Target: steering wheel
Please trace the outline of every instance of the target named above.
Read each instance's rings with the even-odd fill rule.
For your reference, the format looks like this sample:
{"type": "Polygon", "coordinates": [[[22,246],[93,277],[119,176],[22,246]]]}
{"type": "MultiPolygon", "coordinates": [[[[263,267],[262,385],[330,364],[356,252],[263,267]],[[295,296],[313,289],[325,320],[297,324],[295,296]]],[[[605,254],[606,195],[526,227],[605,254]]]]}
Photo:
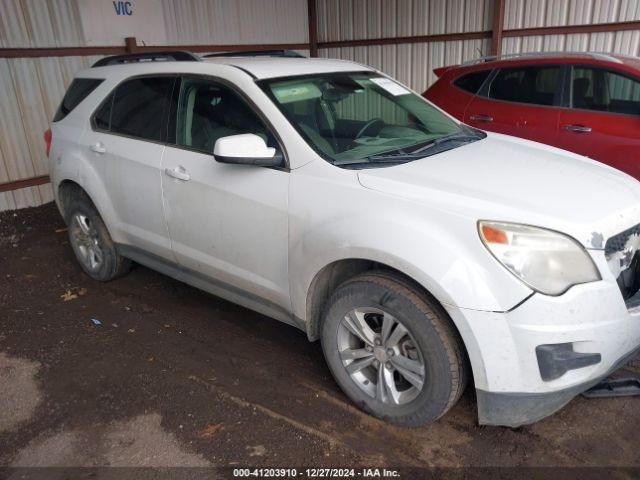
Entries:
{"type": "Polygon", "coordinates": [[[385,126],[385,122],[380,118],[374,118],[367,122],[359,131],[355,137],[353,141],[357,140],[363,136],[368,133],[370,137],[378,134],[385,126]]]}

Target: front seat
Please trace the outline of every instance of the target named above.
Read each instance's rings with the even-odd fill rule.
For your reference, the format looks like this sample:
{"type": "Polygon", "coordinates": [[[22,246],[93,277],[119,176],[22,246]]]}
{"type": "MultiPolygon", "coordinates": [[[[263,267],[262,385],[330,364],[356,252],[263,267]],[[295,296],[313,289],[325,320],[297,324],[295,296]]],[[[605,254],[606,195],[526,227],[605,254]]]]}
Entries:
{"type": "Polygon", "coordinates": [[[191,147],[211,152],[213,149],[213,145],[212,141],[214,136],[214,131],[218,125],[214,118],[214,109],[213,104],[219,93],[214,90],[202,90],[197,92],[193,108],[193,116],[191,128],[191,147]]]}

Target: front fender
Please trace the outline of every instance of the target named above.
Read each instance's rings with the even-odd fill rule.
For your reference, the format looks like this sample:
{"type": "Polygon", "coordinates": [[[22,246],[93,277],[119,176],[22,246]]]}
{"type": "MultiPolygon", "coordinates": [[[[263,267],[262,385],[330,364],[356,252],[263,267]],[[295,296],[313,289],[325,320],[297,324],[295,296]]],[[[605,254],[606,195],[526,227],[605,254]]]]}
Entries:
{"type": "Polygon", "coordinates": [[[294,312],[299,318],[306,318],[307,293],[316,275],[326,266],[336,261],[348,259],[363,259],[378,262],[400,271],[420,284],[444,305],[487,311],[507,311],[531,294],[531,290],[505,270],[484,248],[477,236],[474,223],[464,229],[464,222],[460,222],[457,229],[452,221],[446,229],[435,224],[417,221],[417,217],[399,209],[393,217],[378,214],[349,216],[319,223],[311,228],[304,229],[290,244],[291,295],[294,312]],[[473,236],[469,238],[469,232],[462,234],[458,229],[471,230],[473,236]]]}

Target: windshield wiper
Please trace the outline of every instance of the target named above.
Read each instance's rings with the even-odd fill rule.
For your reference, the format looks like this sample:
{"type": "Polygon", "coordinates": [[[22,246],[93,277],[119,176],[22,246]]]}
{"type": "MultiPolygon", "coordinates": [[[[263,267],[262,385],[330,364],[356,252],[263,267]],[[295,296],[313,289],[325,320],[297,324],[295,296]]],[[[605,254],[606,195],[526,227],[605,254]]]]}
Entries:
{"type": "Polygon", "coordinates": [[[399,163],[419,159],[424,157],[424,154],[402,153],[397,153],[395,154],[388,154],[374,155],[359,159],[351,159],[337,160],[332,163],[335,165],[341,166],[344,165],[352,165],[366,163],[399,163]]]}
{"type": "Polygon", "coordinates": [[[462,144],[479,140],[485,138],[486,134],[478,130],[467,128],[463,130],[431,140],[414,151],[407,152],[403,149],[399,150],[394,150],[395,153],[379,154],[359,159],[347,159],[334,161],[333,164],[337,166],[363,164],[369,163],[384,164],[401,163],[421,159],[456,147],[455,142],[462,144]],[[454,146],[445,146],[450,142],[454,142],[454,146]],[[427,153],[423,153],[427,150],[431,150],[427,153]]]}
{"type": "Polygon", "coordinates": [[[452,134],[447,135],[429,141],[423,146],[411,152],[410,154],[417,154],[441,144],[452,141],[458,141],[462,142],[480,140],[481,136],[473,133],[469,133],[462,131],[464,132],[456,132],[452,134]]]}

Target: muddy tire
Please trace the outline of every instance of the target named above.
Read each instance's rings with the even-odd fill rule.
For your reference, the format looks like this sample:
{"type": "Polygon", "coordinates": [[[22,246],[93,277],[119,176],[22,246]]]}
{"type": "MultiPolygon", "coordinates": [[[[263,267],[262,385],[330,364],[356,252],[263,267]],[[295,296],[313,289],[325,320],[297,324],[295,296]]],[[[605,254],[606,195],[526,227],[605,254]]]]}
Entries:
{"type": "Polygon", "coordinates": [[[84,195],[78,195],[71,199],[65,210],[65,218],[68,228],[69,240],[76,257],[83,271],[94,280],[107,282],[125,274],[129,271],[131,264],[130,260],[119,255],[112,239],[102,219],[91,201],[84,195]]]}
{"type": "Polygon", "coordinates": [[[389,272],[379,271],[358,275],[339,286],[328,301],[321,332],[323,352],[336,381],[348,397],[365,411],[388,422],[403,426],[416,427],[435,421],[449,410],[459,399],[467,383],[467,370],[463,346],[447,314],[437,302],[401,277],[389,272]]]}

